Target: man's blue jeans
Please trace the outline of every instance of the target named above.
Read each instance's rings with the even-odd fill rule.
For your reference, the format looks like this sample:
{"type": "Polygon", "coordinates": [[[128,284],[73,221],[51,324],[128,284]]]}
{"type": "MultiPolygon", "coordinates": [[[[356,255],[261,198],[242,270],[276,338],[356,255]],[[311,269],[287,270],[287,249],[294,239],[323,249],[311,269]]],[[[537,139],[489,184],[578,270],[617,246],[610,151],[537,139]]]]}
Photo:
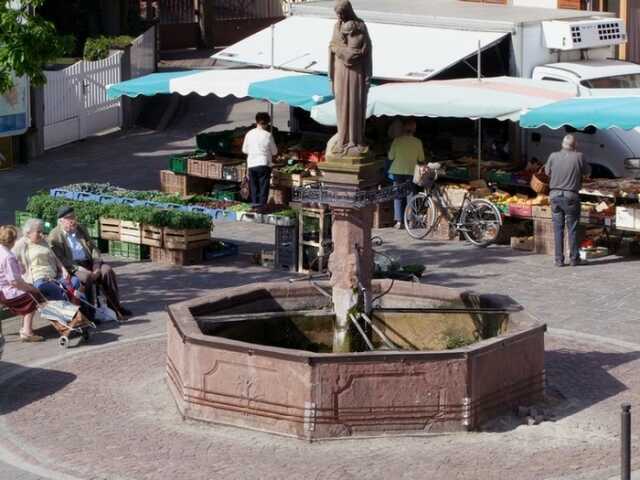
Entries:
{"type": "Polygon", "coordinates": [[[564,263],[564,230],[566,225],[568,236],[570,252],[570,262],[577,262],[579,258],[579,254],[577,234],[577,227],[579,222],[581,210],[580,198],[577,192],[558,190],[552,190],[550,196],[552,211],[552,216],[554,227],[555,253],[555,263],[564,263]]]}

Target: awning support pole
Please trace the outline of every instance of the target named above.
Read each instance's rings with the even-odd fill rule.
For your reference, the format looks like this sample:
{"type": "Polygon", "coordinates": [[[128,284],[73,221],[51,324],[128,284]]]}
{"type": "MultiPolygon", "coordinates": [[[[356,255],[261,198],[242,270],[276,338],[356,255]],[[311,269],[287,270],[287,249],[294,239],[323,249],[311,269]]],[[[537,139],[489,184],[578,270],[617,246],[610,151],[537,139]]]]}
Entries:
{"type": "MultiPolygon", "coordinates": [[[[481,177],[482,146],[482,120],[480,117],[477,121],[477,153],[478,157],[477,174],[477,178],[480,179],[481,177]]],[[[482,51],[481,42],[479,39],[478,43],[477,64],[477,79],[480,83],[482,81],[481,64],[481,53],[482,51]]]]}
{"type": "MultiPolygon", "coordinates": [[[[271,47],[270,51],[271,53],[271,57],[270,68],[273,69],[275,64],[274,60],[275,44],[275,24],[271,24],[271,47]]],[[[274,107],[272,102],[269,102],[269,114],[271,118],[272,123],[272,127],[273,127],[274,117],[273,119],[274,111],[274,107]]]]}

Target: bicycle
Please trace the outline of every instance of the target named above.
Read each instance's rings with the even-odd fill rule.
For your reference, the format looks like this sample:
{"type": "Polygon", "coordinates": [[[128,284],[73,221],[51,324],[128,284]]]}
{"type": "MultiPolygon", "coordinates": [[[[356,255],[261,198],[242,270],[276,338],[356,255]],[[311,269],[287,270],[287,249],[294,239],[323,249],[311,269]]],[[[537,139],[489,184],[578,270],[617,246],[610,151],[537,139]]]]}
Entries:
{"type": "Polygon", "coordinates": [[[456,234],[462,233],[469,242],[478,247],[486,247],[496,241],[502,225],[502,218],[500,212],[492,202],[484,199],[471,199],[467,191],[459,208],[450,209],[446,198],[440,187],[436,182],[439,174],[440,165],[431,163],[420,167],[419,174],[414,176],[414,182],[424,190],[409,197],[404,214],[404,225],[407,232],[412,238],[421,239],[425,237],[433,230],[443,217],[449,222],[449,227],[456,234]]]}

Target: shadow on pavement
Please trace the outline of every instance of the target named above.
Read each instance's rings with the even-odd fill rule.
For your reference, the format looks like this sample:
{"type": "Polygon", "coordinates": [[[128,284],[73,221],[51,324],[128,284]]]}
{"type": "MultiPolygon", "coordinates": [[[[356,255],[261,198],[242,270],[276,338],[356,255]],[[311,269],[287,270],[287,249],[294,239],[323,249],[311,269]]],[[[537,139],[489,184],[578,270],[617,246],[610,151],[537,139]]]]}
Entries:
{"type": "MultiPolygon", "coordinates": [[[[620,366],[640,359],[640,352],[615,353],[592,351],[577,351],[566,349],[545,351],[546,389],[546,400],[535,406],[540,410],[553,413],[552,421],[557,421],[575,414],[591,407],[612,397],[626,392],[628,387],[609,372],[620,366]]],[[[483,426],[482,431],[499,433],[512,430],[525,423],[526,419],[518,417],[514,414],[493,419],[483,426]]],[[[521,405],[526,408],[532,405],[521,405]]]]}
{"type": "Polygon", "coordinates": [[[0,395],[0,416],[11,413],[51,395],[52,395],[63,389],[77,378],[76,375],[66,372],[51,369],[33,368],[26,368],[18,365],[0,361],[2,371],[17,368],[25,370],[3,385],[3,391],[0,395]]]}

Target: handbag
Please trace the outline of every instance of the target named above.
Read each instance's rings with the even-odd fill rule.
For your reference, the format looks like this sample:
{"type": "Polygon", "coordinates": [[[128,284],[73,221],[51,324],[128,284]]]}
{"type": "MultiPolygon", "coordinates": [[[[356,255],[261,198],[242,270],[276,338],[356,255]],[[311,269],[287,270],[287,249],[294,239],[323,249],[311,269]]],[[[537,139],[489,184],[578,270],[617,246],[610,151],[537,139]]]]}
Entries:
{"type": "Polygon", "coordinates": [[[240,195],[241,199],[247,201],[250,197],[250,188],[248,175],[243,177],[240,187],[240,195]]]}

